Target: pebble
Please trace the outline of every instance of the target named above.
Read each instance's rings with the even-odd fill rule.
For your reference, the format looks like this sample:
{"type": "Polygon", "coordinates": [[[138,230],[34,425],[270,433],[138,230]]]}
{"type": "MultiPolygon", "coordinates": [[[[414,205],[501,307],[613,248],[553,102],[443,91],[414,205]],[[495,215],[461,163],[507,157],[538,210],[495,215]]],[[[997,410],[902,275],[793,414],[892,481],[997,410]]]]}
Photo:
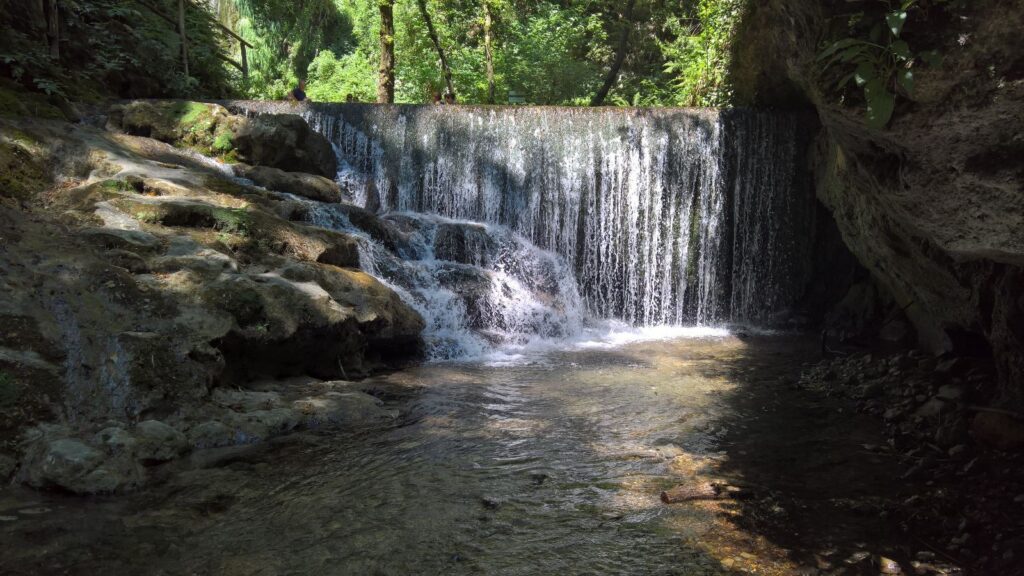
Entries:
{"type": "Polygon", "coordinates": [[[895,561],[889,558],[880,555],[879,560],[879,569],[881,574],[893,575],[894,574],[901,574],[902,570],[899,564],[895,561]]]}

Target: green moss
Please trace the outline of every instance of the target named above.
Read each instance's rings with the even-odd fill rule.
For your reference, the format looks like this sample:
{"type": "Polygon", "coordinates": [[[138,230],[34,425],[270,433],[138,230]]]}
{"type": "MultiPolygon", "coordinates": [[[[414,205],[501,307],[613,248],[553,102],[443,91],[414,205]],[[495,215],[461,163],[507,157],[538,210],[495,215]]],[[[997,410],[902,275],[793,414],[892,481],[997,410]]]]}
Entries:
{"type": "Polygon", "coordinates": [[[133,216],[140,221],[145,223],[149,223],[153,224],[158,223],[162,220],[162,215],[155,211],[140,210],[134,213],[133,216]]]}
{"type": "Polygon", "coordinates": [[[213,149],[219,152],[227,152],[233,149],[233,139],[230,132],[226,131],[219,134],[215,139],[213,145],[213,149]]]}
{"type": "Polygon", "coordinates": [[[15,84],[8,81],[0,83],[0,116],[7,117],[17,117],[32,116],[41,118],[66,119],[60,108],[50,103],[47,97],[41,94],[25,91],[15,84]]]}
{"type": "Polygon", "coordinates": [[[250,213],[244,209],[220,208],[213,208],[212,215],[217,223],[215,228],[223,232],[242,235],[247,235],[252,229],[252,219],[250,213]]]}
{"type": "Polygon", "coordinates": [[[131,184],[124,180],[114,179],[109,179],[101,182],[100,185],[104,190],[114,192],[124,192],[135,191],[131,184]]]}
{"type": "Polygon", "coordinates": [[[5,131],[0,137],[0,196],[4,196],[18,199],[26,199],[46,188],[49,183],[47,172],[44,164],[35,152],[24,142],[25,133],[17,133],[12,137],[5,131]]]}
{"type": "Polygon", "coordinates": [[[191,102],[177,102],[172,105],[172,111],[179,119],[178,123],[185,126],[197,123],[204,114],[208,114],[209,110],[209,106],[203,103],[191,102]]]}

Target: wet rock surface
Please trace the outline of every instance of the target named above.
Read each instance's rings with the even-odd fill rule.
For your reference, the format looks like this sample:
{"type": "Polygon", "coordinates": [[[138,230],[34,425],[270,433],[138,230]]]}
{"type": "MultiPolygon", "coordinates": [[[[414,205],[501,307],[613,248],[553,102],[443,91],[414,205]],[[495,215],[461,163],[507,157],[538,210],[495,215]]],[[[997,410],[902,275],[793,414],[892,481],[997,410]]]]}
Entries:
{"type": "Polygon", "coordinates": [[[251,166],[244,164],[235,164],[233,168],[235,175],[252,181],[259,185],[271,190],[286,192],[321,202],[341,202],[341,192],[337,183],[330,179],[322,176],[300,172],[288,172],[275,168],[264,166],[251,166]]]}

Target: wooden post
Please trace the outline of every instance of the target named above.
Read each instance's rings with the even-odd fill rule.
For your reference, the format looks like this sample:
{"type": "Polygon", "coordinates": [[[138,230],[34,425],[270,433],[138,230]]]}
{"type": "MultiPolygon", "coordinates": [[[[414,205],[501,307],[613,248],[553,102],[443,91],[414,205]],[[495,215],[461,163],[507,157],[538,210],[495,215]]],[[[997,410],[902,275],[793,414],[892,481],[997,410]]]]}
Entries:
{"type": "Polygon", "coordinates": [[[178,5],[178,28],[181,44],[185,78],[189,78],[189,68],[188,55],[187,40],[185,24],[184,0],[179,0],[178,5]]]}
{"type": "Polygon", "coordinates": [[[246,46],[245,43],[240,43],[241,51],[241,56],[242,72],[243,78],[248,79],[248,66],[246,46]]]}

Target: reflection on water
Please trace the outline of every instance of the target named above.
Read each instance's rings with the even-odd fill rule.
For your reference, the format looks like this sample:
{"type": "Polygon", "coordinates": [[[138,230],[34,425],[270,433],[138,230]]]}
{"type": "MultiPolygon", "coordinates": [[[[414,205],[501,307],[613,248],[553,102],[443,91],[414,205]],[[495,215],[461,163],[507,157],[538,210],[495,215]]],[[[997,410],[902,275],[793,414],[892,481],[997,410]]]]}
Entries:
{"type": "MultiPolygon", "coordinates": [[[[721,574],[733,560],[722,557],[731,537],[722,523],[719,503],[661,504],[659,491],[697,477],[711,477],[724,454],[715,451],[727,397],[738,384],[716,367],[746,353],[746,345],[734,337],[647,341],[618,347],[586,346],[524,358],[512,365],[491,366],[486,363],[431,364],[365,382],[361,385],[403,411],[399,422],[390,428],[346,434],[326,431],[290,437],[247,457],[210,468],[187,470],[138,495],[89,501],[15,490],[0,495],[0,514],[13,519],[0,523],[0,534],[6,542],[0,573],[308,574],[721,574]],[[17,512],[32,507],[37,514],[17,512]]],[[[759,573],[785,573],[792,567],[775,560],[759,573]]]]}

